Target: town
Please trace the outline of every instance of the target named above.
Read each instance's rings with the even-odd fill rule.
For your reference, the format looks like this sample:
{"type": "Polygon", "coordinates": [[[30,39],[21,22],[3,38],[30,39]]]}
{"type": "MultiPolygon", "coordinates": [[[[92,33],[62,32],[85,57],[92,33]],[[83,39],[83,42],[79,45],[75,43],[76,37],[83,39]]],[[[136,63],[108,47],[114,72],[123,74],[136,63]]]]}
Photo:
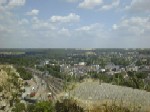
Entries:
{"type": "MultiPolygon", "coordinates": [[[[20,107],[15,107],[17,103],[15,102],[19,100],[20,104],[30,105],[34,105],[38,102],[47,101],[51,101],[54,103],[65,100],[73,99],[78,101],[82,100],[82,106],[86,102],[90,103],[90,105],[95,104],[96,101],[107,100],[115,100],[119,101],[122,99],[127,102],[132,104],[134,101],[141,109],[145,110],[150,106],[149,98],[145,98],[150,96],[150,49],[1,49],[0,53],[1,75],[2,82],[0,86],[1,89],[0,94],[1,99],[0,102],[0,107],[1,111],[11,111],[16,109],[20,107]],[[17,83],[10,81],[8,85],[12,82],[14,86],[8,88],[14,88],[11,90],[4,90],[7,81],[6,80],[10,79],[14,76],[17,83]],[[3,95],[6,93],[8,93],[10,97],[3,95]],[[11,104],[7,104],[8,100],[10,100],[11,104]],[[12,74],[11,78],[9,74],[12,74]],[[105,91],[109,91],[106,94],[105,91]],[[110,95],[110,90],[112,92],[110,95]],[[138,95],[138,99],[136,98],[138,95]],[[14,93],[16,96],[15,98],[14,93]]],[[[87,106],[83,106],[82,108],[87,109],[87,106]]]]}

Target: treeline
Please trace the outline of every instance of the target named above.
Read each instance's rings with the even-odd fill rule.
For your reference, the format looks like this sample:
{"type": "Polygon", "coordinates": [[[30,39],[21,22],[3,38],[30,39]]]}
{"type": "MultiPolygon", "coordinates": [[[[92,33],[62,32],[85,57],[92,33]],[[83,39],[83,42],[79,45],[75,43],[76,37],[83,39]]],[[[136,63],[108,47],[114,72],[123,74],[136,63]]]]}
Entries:
{"type": "Polygon", "coordinates": [[[150,49],[146,49],[148,50],[143,50],[139,51],[139,54],[150,55],[150,49]]]}
{"type": "Polygon", "coordinates": [[[129,65],[131,61],[128,60],[124,58],[122,58],[118,57],[120,58],[113,57],[115,58],[111,58],[111,62],[115,64],[116,65],[121,65],[125,66],[129,65]]]}
{"type": "Polygon", "coordinates": [[[127,71],[128,76],[126,78],[126,73],[123,72],[121,73],[117,73],[112,76],[110,75],[105,74],[107,73],[96,73],[98,72],[87,73],[89,74],[91,78],[95,79],[99,79],[100,82],[113,83],[111,84],[125,86],[134,88],[135,89],[140,89],[150,91],[150,85],[144,82],[144,80],[148,77],[148,73],[140,72],[135,72],[129,71],[128,73],[127,71]]]}
{"type": "Polygon", "coordinates": [[[18,66],[23,66],[34,67],[35,64],[37,64],[39,59],[34,57],[26,57],[22,56],[24,57],[1,57],[0,60],[0,64],[12,64],[18,66]]]}
{"type": "Polygon", "coordinates": [[[143,59],[138,59],[135,64],[138,66],[147,65],[149,65],[150,63],[150,58],[147,58],[143,59]]]}
{"type": "Polygon", "coordinates": [[[38,69],[43,72],[47,71],[49,74],[57,78],[62,78],[62,75],[60,73],[60,66],[58,65],[46,65],[43,67],[38,67],[37,65],[37,69],[38,69]]]}

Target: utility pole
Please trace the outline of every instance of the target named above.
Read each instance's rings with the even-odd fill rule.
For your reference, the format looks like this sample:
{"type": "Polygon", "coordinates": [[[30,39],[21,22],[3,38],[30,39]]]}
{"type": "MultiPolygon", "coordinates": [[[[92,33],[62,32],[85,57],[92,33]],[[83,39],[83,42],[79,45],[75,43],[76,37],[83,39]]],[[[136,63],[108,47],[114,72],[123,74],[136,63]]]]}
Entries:
{"type": "Polygon", "coordinates": [[[119,73],[118,75],[118,86],[119,84],[119,73]]]}
{"type": "Polygon", "coordinates": [[[99,78],[99,82],[100,86],[102,81],[101,80],[102,76],[102,72],[100,72],[99,78]]]}

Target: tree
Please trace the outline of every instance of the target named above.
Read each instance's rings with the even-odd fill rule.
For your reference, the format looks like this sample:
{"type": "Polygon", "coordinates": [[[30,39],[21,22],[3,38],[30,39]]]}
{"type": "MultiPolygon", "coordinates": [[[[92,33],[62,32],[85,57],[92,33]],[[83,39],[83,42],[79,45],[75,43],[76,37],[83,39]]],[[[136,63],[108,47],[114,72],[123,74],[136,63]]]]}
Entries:
{"type": "Polygon", "coordinates": [[[35,108],[33,112],[54,112],[54,110],[55,110],[53,105],[51,101],[42,101],[44,102],[40,102],[35,105],[35,108]]]}
{"type": "Polygon", "coordinates": [[[23,68],[19,67],[20,68],[17,68],[18,73],[19,72],[21,78],[25,80],[29,80],[33,77],[31,73],[26,70],[24,69],[26,68],[23,68]]]}
{"type": "Polygon", "coordinates": [[[62,101],[64,102],[60,103],[59,101],[57,101],[56,105],[55,109],[56,107],[56,112],[84,112],[83,108],[77,105],[77,103],[73,100],[66,100],[68,99],[62,101]]]}
{"type": "Polygon", "coordinates": [[[27,112],[34,112],[35,106],[34,104],[28,104],[27,107],[27,112]]]}
{"type": "Polygon", "coordinates": [[[25,105],[24,103],[17,103],[13,109],[12,108],[12,112],[24,112],[26,110],[25,105]]]}
{"type": "Polygon", "coordinates": [[[138,72],[137,71],[136,76],[138,79],[143,79],[147,78],[148,74],[149,73],[138,72]]]}

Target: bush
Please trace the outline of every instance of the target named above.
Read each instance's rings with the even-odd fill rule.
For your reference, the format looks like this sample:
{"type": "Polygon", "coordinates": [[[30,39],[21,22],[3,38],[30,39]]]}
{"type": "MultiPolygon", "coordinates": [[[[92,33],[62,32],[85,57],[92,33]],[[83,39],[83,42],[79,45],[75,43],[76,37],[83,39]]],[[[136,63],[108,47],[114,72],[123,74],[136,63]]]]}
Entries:
{"type": "Polygon", "coordinates": [[[17,103],[13,109],[12,108],[12,112],[24,112],[25,110],[25,104],[23,103],[17,103]]]}
{"type": "MultiPolygon", "coordinates": [[[[96,107],[92,110],[90,111],[93,112],[132,112],[127,108],[123,107],[114,105],[110,106],[104,105],[101,107],[96,107]]],[[[137,111],[132,111],[135,112],[137,111]]]]}
{"type": "Polygon", "coordinates": [[[34,104],[28,104],[27,107],[27,112],[34,112],[35,106],[34,104]]]}
{"type": "Polygon", "coordinates": [[[84,112],[83,108],[79,106],[78,106],[76,102],[72,100],[64,100],[61,104],[58,100],[55,106],[56,110],[56,112],[84,112]]]}
{"type": "MultiPolygon", "coordinates": [[[[33,112],[54,112],[54,110],[55,110],[53,105],[52,102],[46,101],[42,101],[44,102],[40,102],[36,104],[33,112]]],[[[31,112],[31,111],[30,110],[30,112],[31,112]]]]}
{"type": "Polygon", "coordinates": [[[1,85],[0,87],[0,92],[4,91],[3,90],[3,87],[1,85]]]}

